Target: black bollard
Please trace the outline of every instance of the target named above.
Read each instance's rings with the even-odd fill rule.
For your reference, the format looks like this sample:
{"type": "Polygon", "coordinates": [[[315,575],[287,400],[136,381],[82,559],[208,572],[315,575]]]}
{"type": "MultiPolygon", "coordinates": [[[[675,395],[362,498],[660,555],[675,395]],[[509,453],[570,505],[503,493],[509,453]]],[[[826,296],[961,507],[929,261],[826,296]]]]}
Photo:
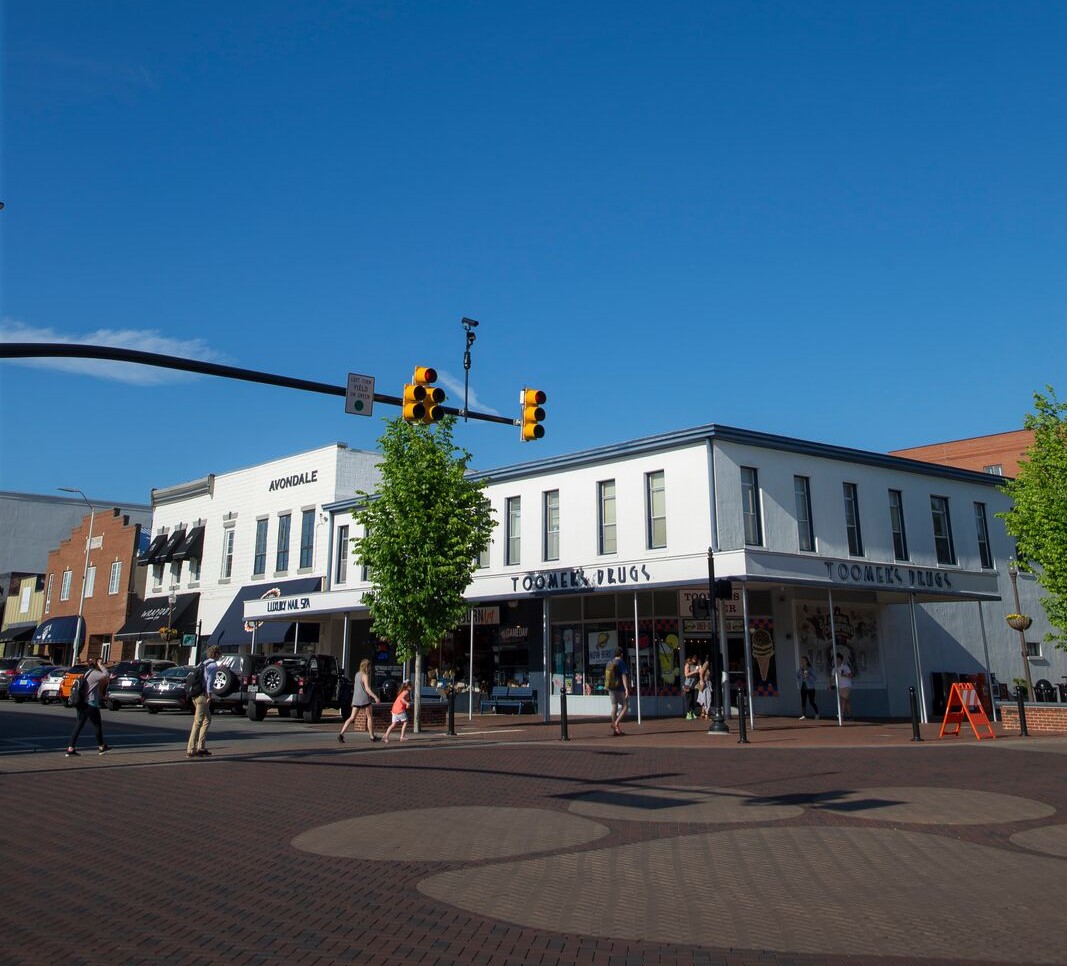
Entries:
{"type": "Polygon", "coordinates": [[[746,695],[743,688],[739,688],[737,692],[738,719],[739,733],[738,743],[741,744],[749,743],[747,736],[746,695]]]}
{"type": "Polygon", "coordinates": [[[455,688],[450,686],[447,690],[447,727],[446,734],[449,736],[456,736],[455,725],[455,688]]]}
{"type": "Polygon", "coordinates": [[[1029,736],[1027,724],[1023,693],[1023,688],[1018,687],[1016,693],[1021,736],[1029,736]]]}
{"type": "Polygon", "coordinates": [[[911,741],[922,741],[920,730],[920,722],[915,687],[909,687],[909,700],[913,734],[911,741]]]}
{"type": "Polygon", "coordinates": [[[569,741],[567,704],[567,690],[564,684],[560,691],[560,713],[561,735],[560,740],[565,741],[569,741]]]}

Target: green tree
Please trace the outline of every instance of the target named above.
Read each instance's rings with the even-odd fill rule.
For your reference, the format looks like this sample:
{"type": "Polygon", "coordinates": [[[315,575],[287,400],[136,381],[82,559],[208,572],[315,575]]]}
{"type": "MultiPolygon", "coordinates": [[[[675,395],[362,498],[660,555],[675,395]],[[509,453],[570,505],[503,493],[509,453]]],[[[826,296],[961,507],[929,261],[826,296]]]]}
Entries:
{"type": "Polygon", "coordinates": [[[1040,601],[1054,630],[1044,639],[1067,651],[1067,403],[1059,403],[1052,387],[1046,386],[1046,395],[1034,392],[1035,412],[1026,415],[1024,426],[1034,431],[1035,437],[1019,467],[1016,478],[1007,482],[1003,488],[1013,501],[1012,509],[999,515],[1004,519],[1007,531],[1017,542],[1019,568],[1035,575],[1046,594],[1040,601]]]}
{"type": "Polygon", "coordinates": [[[473,481],[466,476],[471,454],[455,446],[452,435],[456,417],[448,416],[434,425],[411,424],[398,417],[389,421],[379,443],[383,456],[380,483],[376,494],[359,493],[365,499],[352,513],[365,535],[354,540],[361,562],[369,568],[371,590],[366,597],[375,633],[392,643],[400,660],[415,659],[415,731],[420,727],[422,656],[459,625],[470,607],[463,596],[476,568],[478,556],[488,548],[493,526],[493,516],[483,492],[487,481],[473,481]]]}

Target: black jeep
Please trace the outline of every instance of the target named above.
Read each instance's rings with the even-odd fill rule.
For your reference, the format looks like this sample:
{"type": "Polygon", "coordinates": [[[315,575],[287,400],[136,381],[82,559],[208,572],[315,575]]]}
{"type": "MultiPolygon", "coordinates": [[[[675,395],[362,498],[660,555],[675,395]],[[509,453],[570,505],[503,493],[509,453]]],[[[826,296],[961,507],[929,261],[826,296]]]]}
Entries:
{"type": "Polygon", "coordinates": [[[270,657],[262,668],[251,677],[248,689],[247,715],[251,720],[262,721],[270,707],[277,707],[280,716],[287,717],[293,712],[298,717],[306,717],[312,723],[319,723],[324,708],[338,708],[345,717],[351,712],[352,682],[343,675],[335,657],[328,654],[299,655],[293,654],[270,657]]]}
{"type": "Polygon", "coordinates": [[[225,654],[218,659],[211,695],[211,703],[214,708],[228,707],[234,714],[246,714],[246,708],[250,702],[249,687],[254,677],[268,661],[263,655],[243,654],[225,654]]]}

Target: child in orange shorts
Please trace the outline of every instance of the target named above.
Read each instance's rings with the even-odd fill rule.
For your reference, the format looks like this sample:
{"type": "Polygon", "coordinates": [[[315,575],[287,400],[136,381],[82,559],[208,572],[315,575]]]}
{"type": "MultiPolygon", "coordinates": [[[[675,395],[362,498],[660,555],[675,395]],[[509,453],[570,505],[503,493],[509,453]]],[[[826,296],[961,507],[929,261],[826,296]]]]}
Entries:
{"type": "Polygon", "coordinates": [[[405,735],[408,721],[408,709],[411,703],[411,686],[409,681],[403,681],[391,708],[392,718],[391,723],[383,737],[383,742],[388,743],[390,734],[399,722],[401,725],[401,741],[407,740],[405,735]]]}

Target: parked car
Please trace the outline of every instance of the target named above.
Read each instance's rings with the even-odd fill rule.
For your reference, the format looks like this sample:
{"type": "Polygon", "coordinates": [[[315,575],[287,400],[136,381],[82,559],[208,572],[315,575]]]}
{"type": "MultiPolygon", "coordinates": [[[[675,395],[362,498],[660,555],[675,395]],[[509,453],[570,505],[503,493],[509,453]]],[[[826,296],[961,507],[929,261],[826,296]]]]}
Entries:
{"type": "Polygon", "coordinates": [[[20,658],[0,658],[0,699],[7,699],[10,685],[19,672],[19,666],[20,658]]]}
{"type": "Polygon", "coordinates": [[[33,669],[39,667],[50,667],[55,666],[53,661],[48,658],[36,655],[23,656],[19,661],[18,668],[19,672],[33,669]]]}
{"type": "Polygon", "coordinates": [[[44,679],[53,668],[48,666],[40,666],[19,673],[9,686],[9,695],[14,702],[21,703],[26,700],[36,700],[39,689],[44,679]]]}
{"type": "Polygon", "coordinates": [[[70,706],[70,694],[72,685],[75,680],[83,676],[88,669],[88,664],[80,663],[72,666],[68,669],[61,683],[58,694],[58,700],[62,702],[65,706],[70,706]]]}
{"type": "Polygon", "coordinates": [[[342,675],[335,656],[326,654],[301,655],[293,654],[271,657],[259,672],[250,681],[247,715],[251,720],[262,721],[270,707],[277,707],[280,716],[287,717],[294,711],[299,718],[306,714],[311,723],[320,722],[324,708],[339,708],[346,717],[351,708],[352,682],[342,675]]]}
{"type": "Polygon", "coordinates": [[[114,712],[126,706],[141,705],[143,684],[153,674],[176,666],[175,662],[166,660],[137,659],[122,661],[109,669],[109,683],[107,697],[107,707],[114,712]]]}
{"type": "Polygon", "coordinates": [[[194,708],[192,702],[186,695],[185,680],[188,673],[193,670],[194,666],[174,666],[154,674],[142,683],[142,704],[149,713],[154,714],[167,709],[192,712],[194,708]]]}
{"type": "Polygon", "coordinates": [[[38,691],[37,697],[40,704],[46,705],[54,701],[59,701],[59,691],[69,667],[52,667],[43,679],[38,691]]]}
{"type": "Polygon", "coordinates": [[[219,658],[211,695],[213,708],[227,707],[235,714],[244,714],[249,701],[249,686],[253,678],[266,665],[267,659],[264,655],[240,654],[227,654],[219,658]]]}

